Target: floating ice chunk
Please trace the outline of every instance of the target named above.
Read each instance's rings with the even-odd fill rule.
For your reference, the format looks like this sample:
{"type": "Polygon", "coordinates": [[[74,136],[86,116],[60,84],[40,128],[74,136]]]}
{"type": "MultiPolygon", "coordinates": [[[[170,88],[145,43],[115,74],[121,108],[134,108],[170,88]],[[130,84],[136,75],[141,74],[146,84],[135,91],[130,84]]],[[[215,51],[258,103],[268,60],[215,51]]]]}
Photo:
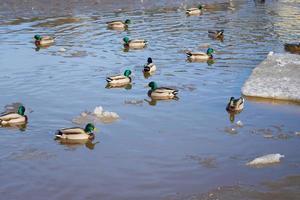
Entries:
{"type": "Polygon", "coordinates": [[[98,106],[97,108],[96,106],[93,112],[95,115],[101,117],[103,114],[103,107],[102,106],[98,106]]]}
{"type": "Polygon", "coordinates": [[[240,120],[236,122],[236,125],[239,127],[243,127],[245,125],[241,122],[243,121],[240,121],[240,120]]]}
{"type": "Polygon", "coordinates": [[[60,47],[59,52],[65,52],[67,50],[65,48],[61,48],[60,47]]]}
{"type": "Polygon", "coordinates": [[[300,136],[300,131],[298,131],[296,132],[295,133],[296,136],[300,136]]]}
{"type": "Polygon", "coordinates": [[[266,155],[256,158],[253,160],[247,163],[246,164],[246,165],[251,166],[267,165],[270,164],[279,163],[281,158],[282,158],[284,157],[285,156],[278,153],[276,154],[270,154],[266,155]]]}
{"type": "Polygon", "coordinates": [[[86,111],[81,113],[80,116],[75,117],[72,121],[74,123],[83,125],[84,124],[93,122],[92,123],[102,122],[105,123],[111,123],[120,118],[118,114],[114,112],[104,111],[103,107],[101,106],[97,106],[93,111],[93,112],[86,111]]]}

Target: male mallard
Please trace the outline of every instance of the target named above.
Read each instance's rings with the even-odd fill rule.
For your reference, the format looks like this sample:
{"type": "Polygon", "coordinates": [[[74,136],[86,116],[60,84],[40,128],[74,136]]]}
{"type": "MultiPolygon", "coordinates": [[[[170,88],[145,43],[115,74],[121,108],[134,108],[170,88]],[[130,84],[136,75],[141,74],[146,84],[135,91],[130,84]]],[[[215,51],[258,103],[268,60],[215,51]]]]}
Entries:
{"type": "Polygon", "coordinates": [[[124,43],[124,47],[127,48],[134,48],[138,49],[139,48],[143,48],[147,45],[147,41],[142,39],[129,40],[129,38],[128,37],[124,37],[123,39],[124,43]]]}
{"type": "Polygon", "coordinates": [[[229,112],[238,112],[242,111],[244,107],[244,103],[245,101],[243,97],[241,97],[237,99],[236,99],[233,97],[231,97],[227,105],[226,110],[229,112]]]}
{"type": "Polygon", "coordinates": [[[81,140],[94,139],[95,135],[94,135],[93,131],[95,131],[95,127],[93,124],[89,123],[88,123],[85,128],[85,129],[78,127],[70,128],[66,128],[58,130],[55,135],[57,139],[75,140],[81,140]]]}
{"type": "Polygon", "coordinates": [[[21,105],[22,106],[19,106],[17,113],[8,113],[1,116],[0,117],[0,125],[5,126],[22,125],[26,123],[27,123],[28,119],[26,115],[24,115],[25,111],[25,107],[21,105]]]}
{"type": "Polygon", "coordinates": [[[35,40],[35,45],[38,46],[48,46],[54,43],[54,38],[49,36],[44,36],[36,35],[34,36],[35,40]]]}
{"type": "Polygon", "coordinates": [[[108,28],[115,29],[124,29],[128,28],[128,24],[129,24],[132,22],[128,19],[126,19],[125,22],[119,20],[117,21],[113,21],[107,22],[107,24],[108,28]]]}
{"type": "Polygon", "coordinates": [[[197,15],[202,14],[202,11],[203,7],[204,6],[200,5],[196,8],[190,8],[186,10],[186,14],[189,15],[197,15]]]}
{"type": "Polygon", "coordinates": [[[176,98],[177,93],[178,95],[178,90],[170,88],[164,87],[157,87],[157,85],[156,83],[152,81],[147,85],[152,89],[148,91],[148,96],[154,99],[158,99],[156,100],[163,99],[169,99],[176,98]]]}
{"type": "Polygon", "coordinates": [[[155,63],[154,65],[152,59],[150,56],[147,60],[147,64],[144,65],[144,67],[143,72],[147,73],[151,73],[155,71],[156,69],[155,63]]]}
{"type": "Polygon", "coordinates": [[[214,39],[223,39],[224,37],[224,30],[209,30],[208,33],[209,37],[213,38],[214,39]]]}
{"type": "Polygon", "coordinates": [[[109,85],[114,86],[123,86],[128,85],[131,81],[132,80],[130,76],[131,72],[130,70],[125,70],[124,75],[118,75],[107,77],[106,80],[107,81],[109,85]]]}
{"type": "Polygon", "coordinates": [[[211,59],[213,59],[213,54],[211,53],[214,53],[214,49],[210,48],[208,48],[206,53],[202,52],[195,52],[187,51],[186,53],[188,57],[188,59],[193,61],[194,60],[198,60],[205,61],[211,59]]]}

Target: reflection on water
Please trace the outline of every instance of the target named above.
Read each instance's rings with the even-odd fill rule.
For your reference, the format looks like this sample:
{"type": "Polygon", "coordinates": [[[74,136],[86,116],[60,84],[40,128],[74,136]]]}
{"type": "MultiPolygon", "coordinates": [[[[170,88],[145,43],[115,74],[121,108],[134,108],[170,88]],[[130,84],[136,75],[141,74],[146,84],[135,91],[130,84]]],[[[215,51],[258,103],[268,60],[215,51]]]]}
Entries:
{"type": "MultiPolygon", "coordinates": [[[[267,1],[263,4],[243,0],[203,2],[206,6],[202,15],[187,17],[184,9],[197,5],[198,1],[181,1],[177,0],[147,1],[117,0],[112,3],[108,0],[64,1],[53,0],[46,7],[44,1],[35,0],[23,1],[5,0],[0,7],[0,107],[18,101],[35,111],[28,110],[29,122],[23,134],[16,128],[0,128],[0,186],[0,196],[6,199],[37,199],[44,195],[51,199],[189,199],[194,194],[201,194],[223,185],[234,185],[239,182],[255,186],[263,180],[273,180],[299,173],[299,137],[294,134],[300,131],[299,121],[300,111],[299,104],[247,98],[243,112],[234,116],[234,124],[225,109],[229,96],[240,96],[241,87],[255,66],[265,59],[269,51],[284,52],[283,44],[296,42],[299,38],[299,5],[294,0],[276,1],[267,1]],[[77,144],[68,144],[53,141],[53,132],[59,128],[74,126],[72,121],[81,111],[94,109],[95,104],[118,113],[121,117],[112,123],[98,122],[101,133],[95,137],[102,140],[77,144]],[[153,80],[162,84],[180,89],[180,100],[157,101],[148,97],[146,85],[153,80]],[[250,158],[271,153],[280,153],[286,156],[283,162],[270,168],[256,169],[244,167],[245,162],[250,158]],[[134,83],[122,88],[106,88],[106,74],[116,74],[128,68],[133,69],[134,83]],[[202,51],[212,46],[216,51],[214,59],[207,62],[187,62],[183,49],[202,51]],[[126,36],[133,38],[145,38],[150,42],[146,49],[124,51],[122,39],[126,36]],[[35,51],[32,37],[36,34],[56,36],[55,45],[35,51]],[[123,20],[128,18],[132,21],[128,29],[123,31],[107,29],[106,21],[123,20]],[[146,77],[141,71],[147,57],[154,57],[158,72],[146,77]],[[224,42],[209,37],[207,30],[225,30],[224,42]],[[240,120],[245,126],[238,125],[240,120]]],[[[278,197],[298,198],[297,187],[281,193],[278,197]]],[[[230,192],[223,191],[227,199],[255,198],[247,190],[242,190],[242,197],[230,198],[230,192]]],[[[258,193],[267,199],[275,197],[258,193]]],[[[17,104],[6,108],[12,110],[16,108],[17,104]]],[[[284,186],[277,189],[284,190],[284,186]]]]}
{"type": "Polygon", "coordinates": [[[67,147],[71,150],[75,150],[77,148],[84,146],[88,149],[90,150],[94,150],[95,146],[99,143],[100,143],[99,141],[95,142],[92,141],[88,139],[89,140],[77,140],[73,141],[71,140],[57,139],[58,143],[67,147]]]}

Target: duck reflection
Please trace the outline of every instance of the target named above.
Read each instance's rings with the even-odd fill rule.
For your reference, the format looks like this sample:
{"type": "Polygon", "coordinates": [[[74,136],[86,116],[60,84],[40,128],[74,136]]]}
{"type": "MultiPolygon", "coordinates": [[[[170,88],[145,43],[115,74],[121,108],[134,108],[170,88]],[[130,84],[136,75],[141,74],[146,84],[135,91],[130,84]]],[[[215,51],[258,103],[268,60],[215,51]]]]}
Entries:
{"type": "Polygon", "coordinates": [[[132,84],[122,85],[120,86],[108,84],[104,87],[108,89],[117,88],[123,88],[127,90],[131,90],[132,88],[132,84]]]}
{"type": "Polygon", "coordinates": [[[56,138],[55,140],[59,143],[57,144],[63,145],[71,149],[74,149],[84,146],[90,150],[94,150],[95,146],[99,143],[100,143],[99,141],[95,142],[92,142],[94,141],[90,139],[84,140],[74,140],[58,139],[56,138]]]}

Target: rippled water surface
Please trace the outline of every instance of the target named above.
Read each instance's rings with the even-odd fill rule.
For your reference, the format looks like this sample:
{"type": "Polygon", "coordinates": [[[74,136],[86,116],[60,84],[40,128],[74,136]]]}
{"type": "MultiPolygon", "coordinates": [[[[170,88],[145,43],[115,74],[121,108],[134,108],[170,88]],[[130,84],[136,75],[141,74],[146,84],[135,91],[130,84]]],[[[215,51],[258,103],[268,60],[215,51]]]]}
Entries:
{"type": "MultiPolygon", "coordinates": [[[[191,199],[192,194],[200,194],[223,185],[258,184],[266,180],[271,181],[300,174],[299,137],[294,133],[300,130],[300,108],[298,104],[247,99],[244,111],[235,117],[236,121],[241,120],[244,124],[241,128],[231,123],[225,109],[229,96],[239,96],[242,85],[256,65],[266,58],[269,51],[283,52],[283,43],[300,41],[300,9],[298,1],[288,0],[282,1],[268,0],[263,4],[251,1],[209,2],[203,15],[187,17],[184,12],[185,8],[194,5],[189,1],[161,1],[154,3],[147,1],[118,1],[112,5],[108,1],[93,3],[89,1],[60,4],[55,1],[47,9],[33,1],[24,4],[13,1],[6,1],[0,11],[0,105],[5,111],[5,106],[19,101],[26,106],[29,122],[26,129],[0,128],[0,198],[12,199],[191,199]],[[71,120],[86,110],[91,110],[100,105],[106,110],[118,113],[120,119],[111,123],[97,123],[98,132],[93,143],[81,144],[62,144],[54,140],[54,133],[58,128],[74,126],[71,120]],[[179,100],[151,102],[147,94],[147,83],[154,80],[160,85],[176,87],[179,91],[179,100]],[[281,164],[265,168],[249,168],[244,164],[253,158],[269,153],[280,153],[286,155],[281,164]],[[131,88],[105,88],[107,75],[122,73],[126,68],[133,71],[133,83],[131,88]],[[214,64],[186,62],[185,50],[206,51],[208,45],[216,50],[214,64]],[[147,39],[150,43],[146,49],[124,51],[121,40],[124,36],[147,39]],[[55,45],[36,51],[32,38],[36,33],[57,36],[55,45]],[[127,31],[113,31],[106,28],[106,21],[131,18],[132,22],[127,31]],[[141,68],[150,55],[158,68],[153,76],[145,78],[141,68]],[[208,29],[225,29],[224,41],[213,40],[206,35],[208,29]]],[[[290,199],[297,199],[297,193],[292,193],[290,199]]]]}

